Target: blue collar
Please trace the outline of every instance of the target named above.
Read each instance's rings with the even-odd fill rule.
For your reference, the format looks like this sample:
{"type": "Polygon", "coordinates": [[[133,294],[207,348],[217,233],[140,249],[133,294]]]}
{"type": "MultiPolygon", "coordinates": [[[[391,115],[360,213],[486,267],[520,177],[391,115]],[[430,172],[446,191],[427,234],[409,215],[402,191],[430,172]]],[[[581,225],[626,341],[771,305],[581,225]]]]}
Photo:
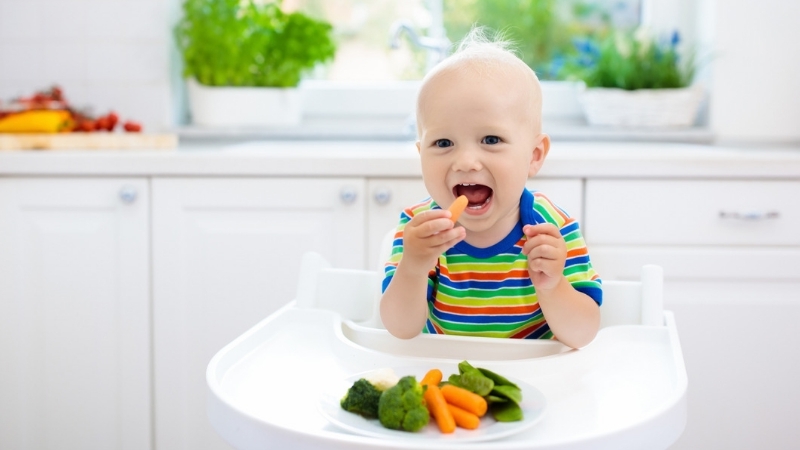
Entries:
{"type": "Polygon", "coordinates": [[[485,248],[478,248],[464,241],[458,243],[452,248],[459,252],[475,258],[485,259],[503,253],[507,253],[519,240],[523,235],[522,229],[524,224],[536,224],[537,222],[533,214],[533,206],[534,196],[528,189],[524,189],[520,199],[520,219],[507,236],[497,243],[485,248]]]}

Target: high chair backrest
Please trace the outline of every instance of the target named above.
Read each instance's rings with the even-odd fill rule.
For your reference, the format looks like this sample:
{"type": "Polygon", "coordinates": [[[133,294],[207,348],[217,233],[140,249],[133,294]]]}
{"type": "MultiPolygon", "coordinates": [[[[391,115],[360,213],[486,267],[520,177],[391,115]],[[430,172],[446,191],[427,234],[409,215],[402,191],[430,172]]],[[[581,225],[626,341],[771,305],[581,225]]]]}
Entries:
{"type": "MultiPolygon", "coordinates": [[[[301,307],[332,310],[340,313],[344,319],[352,320],[366,326],[383,328],[378,308],[384,271],[384,263],[389,259],[396,230],[391,230],[383,238],[379,253],[378,266],[372,270],[356,270],[331,268],[329,264],[318,254],[311,252],[304,254],[297,293],[296,304],[301,307]]],[[[601,328],[618,325],[645,325],[658,326],[663,325],[663,273],[660,266],[646,265],[642,267],[640,280],[634,281],[603,280],[603,303],[600,308],[601,316],[601,328]]]]}

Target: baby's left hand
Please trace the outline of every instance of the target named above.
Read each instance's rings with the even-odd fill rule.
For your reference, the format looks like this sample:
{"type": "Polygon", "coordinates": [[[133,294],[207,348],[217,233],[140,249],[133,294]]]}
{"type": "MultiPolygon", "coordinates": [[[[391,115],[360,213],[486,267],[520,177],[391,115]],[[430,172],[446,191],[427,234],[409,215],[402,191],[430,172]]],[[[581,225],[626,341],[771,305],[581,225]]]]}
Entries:
{"type": "Polygon", "coordinates": [[[523,227],[523,231],[528,238],[521,252],[527,256],[529,277],[537,291],[554,289],[562,279],[567,253],[566,244],[557,227],[553,224],[545,223],[534,225],[527,225],[523,227]]]}

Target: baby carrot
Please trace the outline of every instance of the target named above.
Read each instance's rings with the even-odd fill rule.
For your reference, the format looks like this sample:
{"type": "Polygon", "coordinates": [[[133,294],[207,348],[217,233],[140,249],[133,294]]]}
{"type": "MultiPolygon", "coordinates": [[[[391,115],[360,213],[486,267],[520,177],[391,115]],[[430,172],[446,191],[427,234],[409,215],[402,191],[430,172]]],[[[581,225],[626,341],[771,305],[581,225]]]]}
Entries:
{"type": "Polygon", "coordinates": [[[472,429],[477,429],[480,423],[480,418],[476,415],[463,409],[458,407],[451,404],[446,404],[451,413],[455,421],[456,425],[462,428],[473,430],[472,429]]]}
{"type": "Polygon", "coordinates": [[[429,384],[425,390],[424,396],[428,409],[435,419],[442,433],[451,433],[455,430],[456,424],[453,416],[448,408],[442,392],[436,384],[429,384]]]}
{"type": "Polygon", "coordinates": [[[481,417],[486,413],[488,406],[486,400],[482,397],[465,389],[448,384],[441,388],[441,392],[448,403],[459,407],[480,417],[481,417]]]}
{"type": "Polygon", "coordinates": [[[441,381],[443,376],[442,372],[438,369],[432,369],[427,372],[419,384],[424,385],[431,385],[429,384],[438,385],[441,381]]]}
{"type": "Polygon", "coordinates": [[[468,200],[466,196],[461,195],[454,201],[448,209],[451,213],[451,220],[455,223],[468,204],[468,200]]]}

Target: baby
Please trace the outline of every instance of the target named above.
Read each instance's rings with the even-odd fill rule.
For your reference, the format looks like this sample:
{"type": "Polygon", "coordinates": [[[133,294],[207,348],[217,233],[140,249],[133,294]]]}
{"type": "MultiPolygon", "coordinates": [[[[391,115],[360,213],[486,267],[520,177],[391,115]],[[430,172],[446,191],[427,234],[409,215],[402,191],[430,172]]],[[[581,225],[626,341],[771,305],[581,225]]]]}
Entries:
{"type": "Polygon", "coordinates": [[[599,328],[599,306],[602,300],[601,280],[593,268],[578,223],[540,192],[529,192],[524,184],[541,169],[550,147],[549,137],[541,131],[541,90],[536,74],[501,42],[490,42],[477,28],[460,44],[459,49],[424,77],[417,103],[418,148],[424,182],[430,198],[403,211],[395,237],[391,258],[386,264],[380,315],[388,332],[400,338],[412,338],[422,332],[494,337],[556,339],[575,349],[591,343],[599,328]],[[448,210],[439,206],[448,206],[461,194],[470,201],[455,225],[448,210]]]}

